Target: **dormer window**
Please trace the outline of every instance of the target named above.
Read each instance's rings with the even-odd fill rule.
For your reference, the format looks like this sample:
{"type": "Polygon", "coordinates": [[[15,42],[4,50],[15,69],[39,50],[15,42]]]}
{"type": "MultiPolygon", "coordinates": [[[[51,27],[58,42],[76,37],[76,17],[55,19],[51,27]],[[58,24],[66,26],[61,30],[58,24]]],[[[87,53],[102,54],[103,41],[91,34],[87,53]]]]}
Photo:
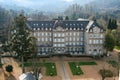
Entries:
{"type": "Polygon", "coordinates": [[[103,29],[101,29],[101,32],[103,32],[103,29]]]}
{"type": "Polygon", "coordinates": [[[83,28],[80,29],[83,30],[83,28]]]}
{"type": "Polygon", "coordinates": [[[44,25],[43,23],[42,26],[44,25]]]}
{"type": "Polygon", "coordinates": [[[75,24],[74,25],[75,27],[75,24]]]}
{"type": "Polygon", "coordinates": [[[35,27],[34,30],[36,30],[35,27]]]}
{"type": "Polygon", "coordinates": [[[93,32],[92,28],[91,30],[90,28],[90,32],[93,32]]]}
{"type": "Polygon", "coordinates": [[[83,24],[80,25],[83,26],[83,24]]]}
{"type": "Polygon", "coordinates": [[[68,25],[67,23],[66,26],[68,25]]]}
{"type": "Polygon", "coordinates": [[[36,24],[37,26],[39,25],[37,24],[36,24]]]}
{"type": "Polygon", "coordinates": [[[48,30],[47,27],[46,30],[48,30]]]}
{"type": "Polygon", "coordinates": [[[68,30],[68,28],[65,29],[68,30]]]}
{"type": "Polygon", "coordinates": [[[37,29],[40,30],[40,28],[37,29]]]}
{"type": "Polygon", "coordinates": [[[74,30],[76,30],[75,27],[74,30]]]}

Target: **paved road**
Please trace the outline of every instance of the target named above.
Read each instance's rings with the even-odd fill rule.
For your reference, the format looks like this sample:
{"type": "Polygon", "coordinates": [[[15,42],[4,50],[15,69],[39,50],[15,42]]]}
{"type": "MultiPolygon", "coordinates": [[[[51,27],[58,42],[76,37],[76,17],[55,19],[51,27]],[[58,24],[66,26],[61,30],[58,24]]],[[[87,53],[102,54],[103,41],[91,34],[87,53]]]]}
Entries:
{"type": "Polygon", "coordinates": [[[70,78],[68,72],[66,68],[65,63],[62,58],[61,56],[60,60],[60,64],[61,70],[62,80],[70,80],[70,78]]]}

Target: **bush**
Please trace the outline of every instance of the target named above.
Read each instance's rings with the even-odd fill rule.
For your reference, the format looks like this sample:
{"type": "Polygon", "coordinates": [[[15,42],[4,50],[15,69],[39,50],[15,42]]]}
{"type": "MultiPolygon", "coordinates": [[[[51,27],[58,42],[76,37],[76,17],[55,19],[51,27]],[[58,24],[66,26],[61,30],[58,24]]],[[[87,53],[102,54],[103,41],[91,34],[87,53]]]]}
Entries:
{"type": "Polygon", "coordinates": [[[7,72],[13,72],[13,66],[11,65],[7,65],[5,68],[7,72]]]}
{"type": "Polygon", "coordinates": [[[95,62],[79,62],[79,65],[97,65],[97,63],[95,62]]]}
{"type": "Polygon", "coordinates": [[[113,75],[112,71],[103,69],[102,68],[99,72],[101,76],[106,77],[113,77],[113,75]]]}
{"type": "Polygon", "coordinates": [[[112,67],[118,68],[116,67],[118,67],[118,63],[116,61],[112,60],[108,61],[108,63],[112,65],[112,67]]]}

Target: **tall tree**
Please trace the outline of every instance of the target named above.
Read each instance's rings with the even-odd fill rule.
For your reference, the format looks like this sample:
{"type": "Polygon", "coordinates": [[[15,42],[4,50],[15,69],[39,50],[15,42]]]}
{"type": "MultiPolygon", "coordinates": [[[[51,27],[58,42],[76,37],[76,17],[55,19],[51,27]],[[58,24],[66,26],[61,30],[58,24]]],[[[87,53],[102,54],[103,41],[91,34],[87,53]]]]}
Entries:
{"type": "Polygon", "coordinates": [[[19,16],[15,18],[14,23],[14,25],[11,30],[11,38],[9,44],[11,52],[16,53],[14,54],[18,56],[17,57],[21,60],[22,60],[22,67],[24,73],[24,65],[23,64],[24,60],[27,60],[29,56],[30,58],[34,52],[34,47],[35,49],[33,42],[33,37],[30,36],[29,30],[26,24],[27,19],[23,15],[19,15],[19,16]]]}
{"type": "Polygon", "coordinates": [[[106,54],[108,54],[108,51],[113,51],[115,45],[115,41],[113,35],[109,33],[107,33],[105,37],[105,42],[104,46],[106,50],[106,54]]]}

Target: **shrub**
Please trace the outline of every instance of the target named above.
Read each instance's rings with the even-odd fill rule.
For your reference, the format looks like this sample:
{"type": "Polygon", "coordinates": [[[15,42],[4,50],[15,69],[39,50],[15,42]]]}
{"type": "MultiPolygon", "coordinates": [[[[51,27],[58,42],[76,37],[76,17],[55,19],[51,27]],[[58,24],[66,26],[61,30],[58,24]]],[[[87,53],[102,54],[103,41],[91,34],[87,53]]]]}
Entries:
{"type": "Polygon", "coordinates": [[[104,69],[101,69],[99,72],[101,76],[106,77],[113,77],[113,75],[112,71],[104,69]]]}
{"type": "Polygon", "coordinates": [[[90,61],[92,62],[79,62],[79,65],[97,65],[97,63],[95,62],[90,61]]]}
{"type": "Polygon", "coordinates": [[[11,65],[7,65],[5,68],[7,72],[13,72],[13,66],[11,65]]]}

